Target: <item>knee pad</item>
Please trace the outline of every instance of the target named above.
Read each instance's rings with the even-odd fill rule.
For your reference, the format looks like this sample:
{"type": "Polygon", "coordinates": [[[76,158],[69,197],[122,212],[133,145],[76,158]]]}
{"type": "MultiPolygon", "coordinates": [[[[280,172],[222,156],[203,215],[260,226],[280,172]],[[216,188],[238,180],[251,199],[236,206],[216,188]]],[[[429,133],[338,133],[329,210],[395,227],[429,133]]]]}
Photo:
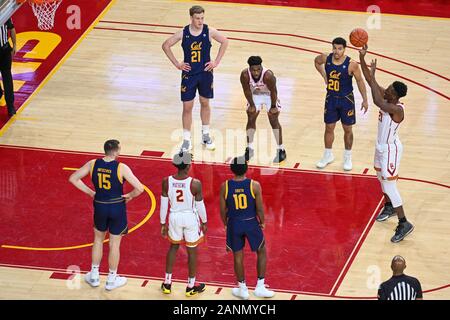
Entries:
{"type": "Polygon", "coordinates": [[[384,193],[386,193],[389,197],[391,201],[394,208],[396,208],[402,206],[402,200],[398,190],[396,181],[392,181],[384,180],[381,183],[384,193]]]}

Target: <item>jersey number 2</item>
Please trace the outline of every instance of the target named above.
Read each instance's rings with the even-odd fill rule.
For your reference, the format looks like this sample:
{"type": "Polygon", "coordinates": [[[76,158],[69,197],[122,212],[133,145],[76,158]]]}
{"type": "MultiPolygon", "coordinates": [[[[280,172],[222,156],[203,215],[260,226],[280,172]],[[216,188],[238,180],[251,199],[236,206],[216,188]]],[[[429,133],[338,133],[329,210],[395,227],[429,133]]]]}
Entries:
{"type": "Polygon", "coordinates": [[[177,194],[176,198],[177,202],[184,202],[183,191],[184,190],[176,190],[176,194],[177,194]]]}

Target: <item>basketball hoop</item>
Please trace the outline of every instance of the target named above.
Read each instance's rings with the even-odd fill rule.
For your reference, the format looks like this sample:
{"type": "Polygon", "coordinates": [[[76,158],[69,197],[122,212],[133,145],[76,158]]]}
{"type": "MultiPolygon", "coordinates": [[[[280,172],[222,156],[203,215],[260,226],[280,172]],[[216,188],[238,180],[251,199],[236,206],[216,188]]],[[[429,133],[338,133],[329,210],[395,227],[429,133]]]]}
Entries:
{"type": "MultiPolygon", "coordinates": [[[[28,0],[31,6],[34,14],[37,17],[39,29],[44,30],[49,30],[53,28],[54,24],[55,13],[62,1],[63,0],[28,0]]],[[[15,0],[20,4],[26,2],[27,0],[15,0]]]]}

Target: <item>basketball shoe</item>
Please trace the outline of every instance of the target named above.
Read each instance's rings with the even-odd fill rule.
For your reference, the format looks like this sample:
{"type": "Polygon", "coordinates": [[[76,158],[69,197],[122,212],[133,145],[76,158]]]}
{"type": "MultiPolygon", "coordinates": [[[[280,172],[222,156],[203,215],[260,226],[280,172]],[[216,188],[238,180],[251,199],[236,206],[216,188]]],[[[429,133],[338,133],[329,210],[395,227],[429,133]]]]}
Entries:
{"type": "Polygon", "coordinates": [[[191,288],[187,287],[186,290],[186,297],[191,297],[196,295],[205,291],[205,284],[201,283],[196,286],[195,285],[191,288]]]}

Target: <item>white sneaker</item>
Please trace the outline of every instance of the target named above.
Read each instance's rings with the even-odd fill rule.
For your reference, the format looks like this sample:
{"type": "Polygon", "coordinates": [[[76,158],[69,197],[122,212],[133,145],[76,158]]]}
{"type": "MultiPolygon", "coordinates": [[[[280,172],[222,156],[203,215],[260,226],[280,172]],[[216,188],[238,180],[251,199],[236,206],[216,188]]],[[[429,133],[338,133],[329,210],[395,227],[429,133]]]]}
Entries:
{"type": "Polygon", "coordinates": [[[351,155],[344,155],[344,161],[343,168],[345,171],[349,171],[352,170],[352,164],[351,155]]]}
{"type": "Polygon", "coordinates": [[[261,298],[272,298],[275,294],[275,292],[267,289],[264,285],[259,285],[261,286],[257,286],[254,291],[254,295],[261,298]]]}
{"type": "Polygon", "coordinates": [[[127,283],[127,279],[126,277],[116,276],[115,280],[112,282],[107,281],[106,284],[105,289],[109,291],[123,286],[127,283]]]}
{"type": "Polygon", "coordinates": [[[237,297],[242,299],[245,300],[249,299],[248,287],[243,288],[237,287],[239,288],[232,288],[232,294],[237,297]]]}
{"type": "Polygon", "coordinates": [[[326,166],[334,161],[334,157],[332,153],[331,152],[328,156],[324,154],[324,155],[320,161],[318,163],[317,161],[316,167],[320,169],[322,169],[326,167],[326,166]]]}
{"type": "Polygon", "coordinates": [[[188,152],[192,150],[192,144],[190,140],[183,140],[183,142],[180,148],[180,152],[188,152]]]}
{"type": "Polygon", "coordinates": [[[208,135],[210,134],[202,134],[202,145],[204,145],[205,146],[207,150],[214,151],[215,149],[215,145],[210,136],[208,135]]]}
{"type": "Polygon", "coordinates": [[[97,287],[101,284],[100,283],[99,275],[98,275],[95,277],[93,277],[91,272],[88,272],[85,276],[84,278],[87,283],[91,286],[93,287],[97,287]]]}

